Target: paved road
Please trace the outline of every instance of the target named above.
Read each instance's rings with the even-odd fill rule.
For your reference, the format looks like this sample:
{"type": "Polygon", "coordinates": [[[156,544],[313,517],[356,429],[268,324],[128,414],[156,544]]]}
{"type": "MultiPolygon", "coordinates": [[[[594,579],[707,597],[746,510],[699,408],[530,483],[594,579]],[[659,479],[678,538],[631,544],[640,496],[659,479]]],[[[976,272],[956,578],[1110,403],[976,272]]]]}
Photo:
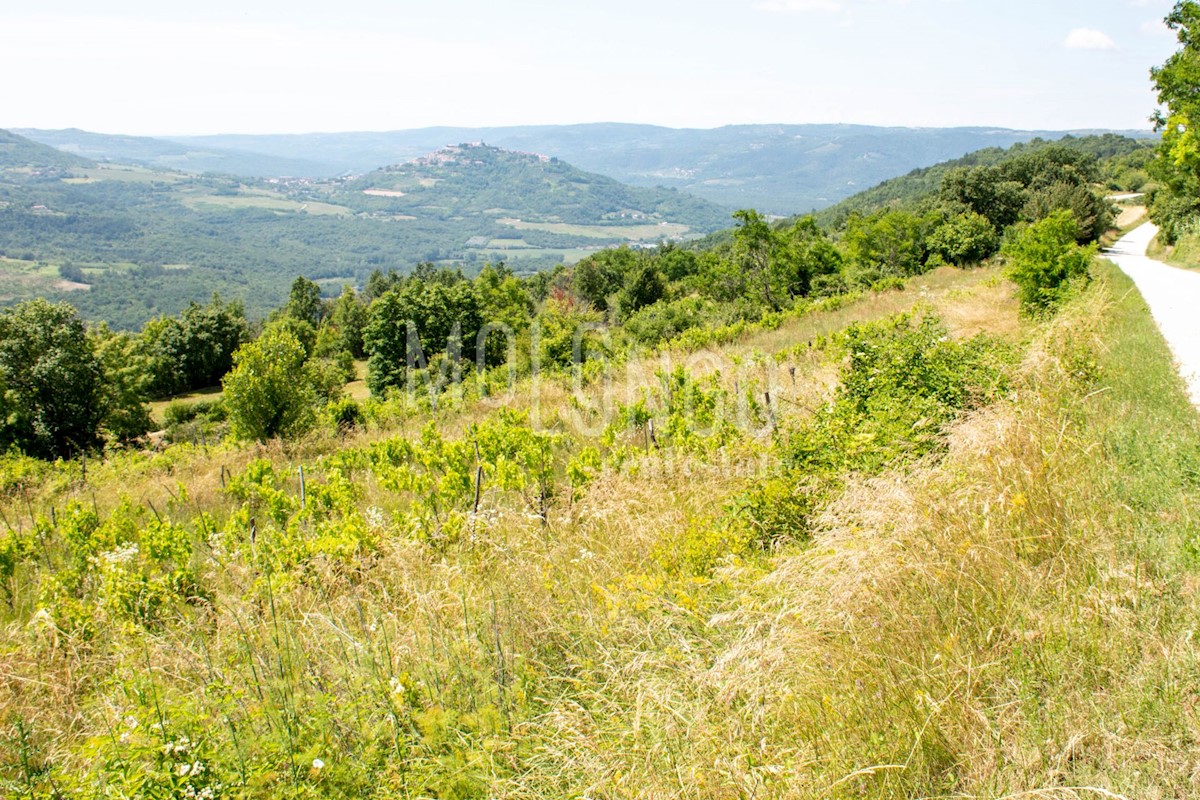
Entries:
{"type": "Polygon", "coordinates": [[[1163,335],[1169,344],[1189,388],[1193,402],[1200,408],[1200,273],[1172,267],[1147,257],[1146,250],[1158,227],[1148,223],[1132,231],[1105,252],[1105,256],[1114,262],[1136,283],[1163,335]]]}

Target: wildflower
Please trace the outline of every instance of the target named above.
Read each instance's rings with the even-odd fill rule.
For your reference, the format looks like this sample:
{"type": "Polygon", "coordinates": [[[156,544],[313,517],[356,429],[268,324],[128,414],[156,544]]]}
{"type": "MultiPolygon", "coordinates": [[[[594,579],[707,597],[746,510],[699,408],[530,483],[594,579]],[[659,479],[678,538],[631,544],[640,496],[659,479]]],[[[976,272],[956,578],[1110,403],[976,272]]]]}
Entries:
{"type": "Polygon", "coordinates": [[[319,758],[314,758],[312,763],[312,767],[314,770],[318,770],[322,769],[325,765],[324,761],[319,758]]]}

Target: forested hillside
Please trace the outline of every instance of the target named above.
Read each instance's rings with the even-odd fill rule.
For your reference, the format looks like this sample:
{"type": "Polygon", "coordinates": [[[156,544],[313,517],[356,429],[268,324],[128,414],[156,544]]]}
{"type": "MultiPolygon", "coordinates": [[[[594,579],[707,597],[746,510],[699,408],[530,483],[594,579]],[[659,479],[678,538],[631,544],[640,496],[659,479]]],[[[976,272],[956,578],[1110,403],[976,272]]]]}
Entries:
{"type": "Polygon", "coordinates": [[[937,194],[947,176],[957,171],[981,169],[974,174],[983,175],[990,171],[999,177],[1015,163],[1036,158],[1038,153],[1065,149],[1096,158],[1098,169],[1090,178],[1115,192],[1140,192],[1146,189],[1151,180],[1149,170],[1155,151],[1156,140],[1142,138],[1136,139],[1114,134],[1100,136],[1068,137],[1052,142],[1039,139],[1005,148],[990,148],[970,153],[963,157],[918,170],[866,190],[820,212],[817,216],[824,224],[838,225],[853,213],[869,214],[887,207],[905,206],[912,207],[937,194]]]}
{"type": "Polygon", "coordinates": [[[410,161],[451,143],[483,141],[509,149],[545,154],[628,184],[646,187],[668,186],[732,209],[754,207],[767,214],[796,214],[821,209],[887,179],[985,148],[1002,148],[1035,138],[1058,139],[1066,132],[1019,131],[996,128],[917,129],[845,125],[741,125],[710,129],[680,129],[612,123],[608,124],[490,128],[432,128],[407,131],[184,137],[152,147],[140,140],[74,131],[18,131],[32,138],[90,156],[196,171],[216,169],[249,177],[296,176],[331,177],[348,173],[361,174],[386,165],[410,161]]]}
{"type": "Polygon", "coordinates": [[[489,260],[503,260],[526,272],[579,258],[601,247],[628,242],[656,242],[715,230],[728,222],[728,216],[714,206],[673,191],[628,188],[561,163],[481,147],[451,175],[445,163],[413,179],[429,186],[403,194],[369,188],[376,176],[349,181],[248,181],[213,175],[201,176],[90,162],[6,133],[0,160],[0,298],[11,302],[35,296],[66,298],[89,319],[132,330],[159,313],[177,314],[192,301],[205,301],[215,292],[242,300],[250,317],[259,318],[283,302],[292,279],[299,273],[318,281],[332,295],[344,284],[362,286],[373,269],[410,270],[420,262],[456,263],[475,270],[489,260]]]}

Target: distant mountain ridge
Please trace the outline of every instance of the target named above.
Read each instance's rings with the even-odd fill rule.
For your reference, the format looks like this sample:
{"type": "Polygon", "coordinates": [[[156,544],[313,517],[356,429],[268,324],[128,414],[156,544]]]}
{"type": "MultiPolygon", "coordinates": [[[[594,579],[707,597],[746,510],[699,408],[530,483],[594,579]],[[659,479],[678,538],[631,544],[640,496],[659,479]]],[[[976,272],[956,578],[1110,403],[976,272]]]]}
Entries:
{"type": "Polygon", "coordinates": [[[161,138],[96,133],[72,128],[59,130],[13,129],[13,133],[59,150],[96,161],[108,161],[195,173],[209,172],[252,177],[299,176],[328,174],[328,167],[322,163],[230,149],[192,145],[161,138]]]}
{"type": "MultiPolygon", "coordinates": [[[[439,127],[399,131],[262,135],[175,136],[169,140],[193,149],[195,157],[180,157],[170,166],[187,171],[204,171],[219,160],[215,154],[225,154],[224,171],[258,177],[286,175],[321,177],[364,173],[383,166],[408,161],[451,143],[482,141],[507,149],[555,156],[575,166],[634,186],[675,188],[730,209],[752,207],[774,214],[795,214],[823,208],[888,179],[987,147],[1005,147],[1035,138],[1056,139],[1068,134],[1104,133],[1108,131],[1025,131],[984,127],[944,128],[895,128],[858,125],[740,125],[709,129],[680,129],[621,123],[471,128],[439,127]],[[284,163],[296,169],[280,172],[284,163]]],[[[81,152],[100,158],[105,146],[102,140],[56,131],[21,130],[22,135],[60,147],[73,141],[81,152]]],[[[122,152],[120,142],[111,142],[110,153],[122,152]]],[[[1149,132],[1120,132],[1136,136],[1150,136],[1149,132]]]]}
{"type": "Polygon", "coordinates": [[[0,168],[8,169],[19,168],[66,168],[91,166],[93,162],[86,158],[59,150],[52,146],[34,141],[6,130],[0,129],[0,168]]]}

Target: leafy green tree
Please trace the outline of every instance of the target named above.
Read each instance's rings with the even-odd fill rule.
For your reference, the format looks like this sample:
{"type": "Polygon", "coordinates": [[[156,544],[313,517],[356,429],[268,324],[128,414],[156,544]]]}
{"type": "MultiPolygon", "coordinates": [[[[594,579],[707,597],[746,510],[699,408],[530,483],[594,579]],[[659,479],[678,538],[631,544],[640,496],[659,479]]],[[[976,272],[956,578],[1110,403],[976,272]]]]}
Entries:
{"type": "Polygon", "coordinates": [[[537,336],[531,358],[540,369],[567,368],[578,362],[586,361],[590,356],[603,352],[603,344],[596,331],[602,319],[602,313],[573,302],[573,298],[568,297],[561,300],[551,299],[544,304],[535,321],[537,336]]]}
{"type": "Polygon", "coordinates": [[[927,254],[926,243],[927,230],[931,225],[929,220],[903,210],[894,210],[876,214],[869,217],[852,216],[848,221],[843,237],[848,259],[855,264],[864,280],[870,281],[882,276],[912,276],[924,271],[927,254]]]}
{"type": "MultiPolygon", "coordinates": [[[[486,339],[482,343],[485,364],[491,366],[505,363],[514,352],[517,346],[517,338],[523,336],[529,329],[534,316],[535,307],[527,286],[502,264],[498,265],[487,264],[476,278],[475,284],[482,321],[487,326],[486,339]]],[[[474,357],[480,357],[477,350],[474,357]]]]}
{"type": "Polygon", "coordinates": [[[313,324],[305,320],[287,315],[283,315],[272,320],[264,325],[262,334],[276,330],[284,330],[290,333],[304,348],[305,356],[307,358],[313,355],[317,340],[317,331],[313,324]]]}
{"type": "Polygon", "coordinates": [[[366,357],[363,333],[368,317],[368,311],[353,288],[347,285],[334,303],[326,323],[332,330],[337,340],[337,349],[348,353],[355,359],[361,359],[366,357]]]}
{"type": "Polygon", "coordinates": [[[1037,221],[1045,218],[1057,211],[1066,210],[1071,212],[1078,225],[1078,241],[1082,244],[1098,240],[1113,225],[1114,217],[1111,204],[1087,184],[1075,184],[1067,182],[1056,182],[1031,192],[1022,214],[1028,221],[1037,221]]]}
{"type": "Polygon", "coordinates": [[[266,330],[260,338],[241,347],[234,355],[234,367],[224,378],[224,403],[231,426],[231,433],[238,438],[263,441],[278,437],[293,438],[309,430],[316,421],[315,409],[319,400],[316,378],[306,364],[306,355],[302,344],[285,327],[266,330]]]}
{"type": "Polygon", "coordinates": [[[1151,74],[1160,105],[1167,110],[1157,112],[1154,117],[1156,129],[1162,132],[1162,140],[1158,148],[1158,158],[1151,162],[1151,173],[1164,185],[1155,195],[1150,214],[1162,229],[1162,238],[1169,243],[1174,243],[1182,233],[1200,217],[1200,134],[1196,127],[1200,122],[1200,47],[1200,3],[1187,0],[1177,3],[1165,20],[1169,28],[1175,32],[1181,47],[1162,65],[1152,70],[1151,74]]]}
{"type": "Polygon", "coordinates": [[[987,218],[997,232],[1018,221],[1026,200],[1023,184],[1008,177],[1004,171],[997,167],[958,168],[946,175],[942,182],[939,192],[941,199],[953,208],[963,208],[987,218]]]}
{"type": "Polygon", "coordinates": [[[654,304],[666,296],[666,283],[654,263],[644,263],[627,277],[625,286],[620,294],[619,305],[622,317],[626,318],[643,308],[654,304]]]}
{"type": "Polygon", "coordinates": [[[285,314],[292,318],[307,322],[315,328],[320,322],[324,315],[320,286],[304,276],[298,276],[292,283],[287,304],[285,308],[285,314]]]}
{"type": "Polygon", "coordinates": [[[627,276],[636,269],[640,261],[639,255],[629,248],[623,246],[615,249],[604,250],[581,260],[574,266],[572,274],[572,285],[575,295],[600,311],[607,311],[609,307],[609,299],[622,289],[627,276]]]}
{"type": "Polygon", "coordinates": [[[140,335],[142,351],[149,359],[151,379],[148,389],[152,397],[162,397],[217,385],[232,366],[232,354],[251,337],[242,304],[235,302],[225,302],[215,294],[207,305],[191,303],[178,318],[160,317],[147,322],[140,335]]]}
{"type": "Polygon", "coordinates": [[[734,242],[733,259],[736,266],[745,272],[748,282],[762,292],[764,302],[770,309],[777,310],[781,307],[778,299],[772,291],[771,267],[777,244],[774,232],[765,218],[754,209],[736,211],[733,215],[740,225],[734,230],[734,242]]]}
{"type": "Polygon", "coordinates": [[[103,323],[88,334],[92,348],[101,366],[104,377],[102,387],[104,414],[101,427],[118,442],[131,442],[152,429],[152,421],[146,401],[150,376],[148,359],[142,354],[139,339],[127,333],[114,333],[103,323]]]}
{"type": "Polygon", "coordinates": [[[841,270],[843,262],[841,253],[811,215],[796,220],[791,227],[778,232],[781,252],[775,278],[791,297],[807,296],[812,293],[813,282],[820,277],[835,274],[841,270]]]}
{"type": "Polygon", "coordinates": [[[406,386],[409,369],[423,369],[435,354],[449,353],[452,361],[462,356],[473,359],[476,340],[483,323],[474,286],[466,281],[453,284],[410,280],[401,287],[388,292],[372,303],[364,337],[368,358],[368,385],[373,394],[384,395],[389,388],[406,386]]]}
{"type": "Polygon", "coordinates": [[[1022,308],[1028,313],[1036,313],[1051,309],[1060,302],[1073,283],[1086,279],[1090,265],[1096,254],[1096,245],[1082,246],[1077,243],[1078,225],[1070,211],[1059,210],[1040,221],[1013,232],[1005,243],[1002,252],[1009,265],[1008,274],[1017,285],[1022,308]]]}
{"type": "Polygon", "coordinates": [[[0,314],[0,383],[5,391],[6,416],[0,425],[0,437],[5,445],[15,446],[30,455],[45,458],[69,457],[97,446],[105,408],[103,367],[93,352],[83,323],[70,305],[37,299],[20,304],[0,314]]]}

